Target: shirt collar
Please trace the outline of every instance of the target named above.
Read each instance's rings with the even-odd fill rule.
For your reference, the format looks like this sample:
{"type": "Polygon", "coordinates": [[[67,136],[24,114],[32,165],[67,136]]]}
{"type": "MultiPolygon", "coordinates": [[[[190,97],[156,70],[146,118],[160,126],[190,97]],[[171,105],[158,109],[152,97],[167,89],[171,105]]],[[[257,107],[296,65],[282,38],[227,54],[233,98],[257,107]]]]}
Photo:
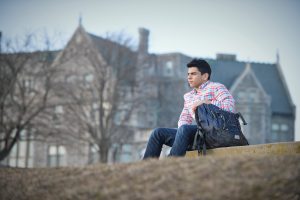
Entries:
{"type": "MultiPolygon", "coordinates": [[[[200,91],[201,90],[205,88],[210,82],[209,80],[199,86],[200,91]]],[[[194,87],[193,92],[195,95],[197,92],[197,91],[194,87]]]]}

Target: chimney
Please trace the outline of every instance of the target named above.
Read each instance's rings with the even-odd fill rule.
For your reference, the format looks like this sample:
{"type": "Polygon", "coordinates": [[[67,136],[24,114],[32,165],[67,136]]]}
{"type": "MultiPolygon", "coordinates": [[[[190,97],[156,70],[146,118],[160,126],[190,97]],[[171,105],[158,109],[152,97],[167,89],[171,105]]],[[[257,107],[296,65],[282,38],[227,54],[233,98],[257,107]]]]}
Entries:
{"type": "Polygon", "coordinates": [[[148,54],[148,44],[149,30],[148,30],[144,28],[139,28],[139,45],[138,50],[140,54],[148,54]]]}
{"type": "Polygon", "coordinates": [[[2,31],[0,31],[0,53],[2,53],[2,47],[1,49],[2,45],[2,31]]]}
{"type": "Polygon", "coordinates": [[[236,55],[234,54],[230,54],[219,53],[216,55],[216,59],[218,60],[225,61],[236,61],[236,55]]]}

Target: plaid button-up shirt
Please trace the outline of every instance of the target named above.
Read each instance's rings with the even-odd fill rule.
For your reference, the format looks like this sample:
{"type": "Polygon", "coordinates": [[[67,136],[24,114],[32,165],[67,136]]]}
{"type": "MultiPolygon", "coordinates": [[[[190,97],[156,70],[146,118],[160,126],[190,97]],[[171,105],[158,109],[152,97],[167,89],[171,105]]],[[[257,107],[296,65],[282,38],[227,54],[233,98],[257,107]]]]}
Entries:
{"type": "Polygon", "coordinates": [[[184,95],[184,107],[181,113],[178,123],[178,127],[179,127],[186,124],[192,124],[192,123],[195,118],[195,114],[192,109],[192,105],[198,101],[205,100],[210,100],[212,104],[213,104],[224,110],[232,112],[235,112],[235,101],[231,94],[230,93],[224,85],[216,82],[206,81],[208,82],[203,83],[199,88],[200,90],[198,91],[195,89],[189,92],[184,95]]]}

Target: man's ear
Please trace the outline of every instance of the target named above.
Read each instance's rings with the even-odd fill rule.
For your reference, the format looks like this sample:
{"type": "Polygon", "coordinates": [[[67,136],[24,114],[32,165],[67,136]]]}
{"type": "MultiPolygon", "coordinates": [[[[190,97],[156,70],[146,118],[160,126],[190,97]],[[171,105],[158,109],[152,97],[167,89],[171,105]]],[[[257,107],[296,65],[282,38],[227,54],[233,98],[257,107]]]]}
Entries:
{"type": "Polygon", "coordinates": [[[210,74],[206,73],[204,74],[203,75],[204,80],[206,80],[207,82],[209,75],[210,74]]]}

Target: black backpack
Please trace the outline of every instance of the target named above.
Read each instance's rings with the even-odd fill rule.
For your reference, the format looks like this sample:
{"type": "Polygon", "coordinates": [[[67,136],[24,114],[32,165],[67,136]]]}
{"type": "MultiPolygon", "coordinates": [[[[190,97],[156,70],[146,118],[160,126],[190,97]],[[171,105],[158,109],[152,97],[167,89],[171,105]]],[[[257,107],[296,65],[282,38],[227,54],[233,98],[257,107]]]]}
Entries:
{"type": "Polygon", "coordinates": [[[206,149],[210,149],[222,147],[237,146],[249,145],[248,141],[242,133],[239,121],[240,116],[245,126],[247,124],[243,117],[240,113],[234,113],[223,110],[216,106],[212,104],[203,104],[198,106],[195,114],[195,118],[197,125],[197,132],[196,132],[192,148],[192,150],[198,150],[198,155],[202,151],[203,155],[207,154],[206,153],[206,149]]]}

